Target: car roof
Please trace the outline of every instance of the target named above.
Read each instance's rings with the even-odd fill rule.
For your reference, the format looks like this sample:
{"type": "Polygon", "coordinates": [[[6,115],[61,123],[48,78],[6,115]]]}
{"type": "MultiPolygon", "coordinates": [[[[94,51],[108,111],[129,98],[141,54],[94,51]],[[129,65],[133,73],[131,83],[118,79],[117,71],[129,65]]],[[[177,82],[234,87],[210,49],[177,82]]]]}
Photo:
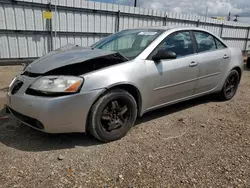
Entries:
{"type": "MultiPolygon", "coordinates": [[[[178,31],[178,30],[182,31],[180,30],[196,30],[209,32],[208,30],[198,27],[192,27],[180,26],[171,25],[167,26],[154,26],[148,27],[132,28],[135,29],[155,29],[167,31],[172,30],[178,31]]],[[[133,30],[131,29],[125,29],[128,30],[133,30]]]]}
{"type": "Polygon", "coordinates": [[[173,32],[187,30],[203,31],[208,33],[214,36],[218,39],[219,38],[225,45],[225,43],[219,36],[212,32],[208,30],[198,27],[193,27],[195,26],[191,27],[179,26],[173,25],[169,25],[167,26],[156,26],[144,27],[129,29],[125,29],[127,30],[131,30],[135,29],[136,30],[140,29],[142,30],[146,29],[151,30],[149,29],[156,30],[160,30],[164,31],[164,33],[168,31],[173,32]]]}

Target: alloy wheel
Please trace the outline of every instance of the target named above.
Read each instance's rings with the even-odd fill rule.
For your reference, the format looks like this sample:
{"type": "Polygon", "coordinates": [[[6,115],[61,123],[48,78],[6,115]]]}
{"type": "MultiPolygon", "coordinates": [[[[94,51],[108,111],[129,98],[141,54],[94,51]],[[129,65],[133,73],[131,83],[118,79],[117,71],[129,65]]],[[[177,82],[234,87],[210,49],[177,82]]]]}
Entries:
{"type": "Polygon", "coordinates": [[[101,116],[101,121],[102,127],[105,131],[110,132],[119,129],[125,125],[126,125],[127,121],[128,121],[131,110],[125,103],[126,102],[121,99],[110,101],[104,109],[101,116]]]}
{"type": "Polygon", "coordinates": [[[237,89],[238,83],[238,78],[236,74],[232,74],[232,75],[228,77],[227,82],[226,80],[225,94],[229,97],[234,95],[237,89]]]}

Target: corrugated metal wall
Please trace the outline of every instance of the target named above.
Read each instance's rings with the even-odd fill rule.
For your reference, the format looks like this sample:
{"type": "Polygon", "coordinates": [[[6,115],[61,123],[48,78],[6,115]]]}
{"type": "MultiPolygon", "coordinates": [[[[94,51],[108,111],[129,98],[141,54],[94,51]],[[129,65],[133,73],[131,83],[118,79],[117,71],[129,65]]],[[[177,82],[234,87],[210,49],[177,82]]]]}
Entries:
{"type": "Polygon", "coordinates": [[[0,58],[16,58],[39,57],[49,52],[50,50],[58,48],[68,43],[72,43],[84,46],[89,46],[103,37],[120,30],[131,28],[151,26],[173,25],[184,26],[198,26],[209,30],[225,39],[229,46],[239,47],[243,50],[250,50],[250,43],[247,39],[247,34],[250,39],[249,25],[236,22],[221,21],[196,15],[174,13],[170,12],[152,10],[143,8],[138,8],[122,5],[110,4],[97,2],[78,0],[51,0],[51,6],[48,5],[48,0],[20,0],[12,2],[8,0],[0,0],[0,58]],[[53,13],[53,18],[50,26],[50,21],[43,18],[42,12],[51,9],[53,13]]]}

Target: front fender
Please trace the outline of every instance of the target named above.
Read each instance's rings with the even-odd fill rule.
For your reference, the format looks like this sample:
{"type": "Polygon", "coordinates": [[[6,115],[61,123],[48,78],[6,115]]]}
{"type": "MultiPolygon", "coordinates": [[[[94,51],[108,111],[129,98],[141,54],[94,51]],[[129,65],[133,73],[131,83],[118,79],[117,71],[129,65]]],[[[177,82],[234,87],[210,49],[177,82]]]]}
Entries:
{"type": "Polygon", "coordinates": [[[81,75],[84,77],[85,81],[82,88],[81,92],[86,92],[100,89],[104,89],[107,90],[114,87],[119,86],[131,86],[135,89],[136,89],[140,96],[142,110],[145,108],[143,104],[144,104],[143,101],[147,100],[149,87],[146,80],[147,75],[146,70],[145,61],[138,61],[134,62],[127,62],[117,65],[100,70],[85,75],[81,75]]]}

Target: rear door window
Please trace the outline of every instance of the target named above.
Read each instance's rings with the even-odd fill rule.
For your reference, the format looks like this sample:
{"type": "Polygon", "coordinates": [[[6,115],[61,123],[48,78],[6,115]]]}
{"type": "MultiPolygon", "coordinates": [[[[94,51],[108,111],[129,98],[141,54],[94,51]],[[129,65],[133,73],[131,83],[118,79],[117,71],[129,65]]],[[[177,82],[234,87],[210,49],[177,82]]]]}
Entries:
{"type": "Polygon", "coordinates": [[[203,52],[209,51],[216,50],[216,44],[213,36],[207,33],[198,31],[195,31],[193,32],[197,43],[197,51],[198,53],[203,52]]]}

